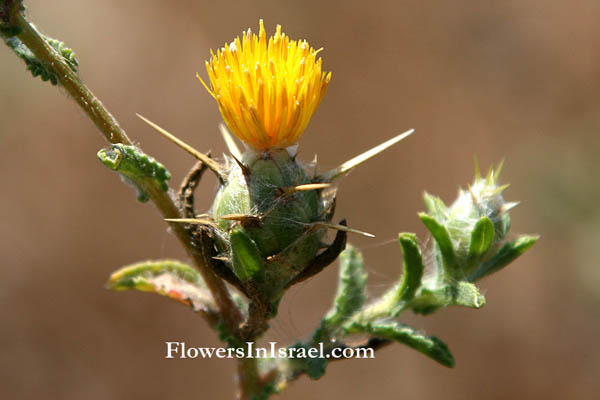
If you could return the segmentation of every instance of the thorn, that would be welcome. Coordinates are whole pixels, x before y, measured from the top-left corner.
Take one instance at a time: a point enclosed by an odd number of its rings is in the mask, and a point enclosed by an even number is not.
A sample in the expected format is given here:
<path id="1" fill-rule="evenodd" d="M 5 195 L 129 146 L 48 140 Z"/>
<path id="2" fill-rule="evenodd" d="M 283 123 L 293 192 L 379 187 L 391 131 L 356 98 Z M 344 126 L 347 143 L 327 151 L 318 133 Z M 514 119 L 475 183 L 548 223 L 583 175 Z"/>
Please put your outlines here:
<path id="1" fill-rule="evenodd" d="M 286 150 L 291 158 L 293 159 L 297 156 L 298 152 L 299 145 L 297 143 L 293 145 L 286 148 Z"/>
<path id="2" fill-rule="evenodd" d="M 415 129 L 411 129 L 407 131 L 353 158 L 349 160 L 337 167 L 323 174 L 318 178 L 322 181 L 330 182 L 334 180 L 374 156 L 380 153 L 413 133 Z"/>
<path id="3" fill-rule="evenodd" d="M 474 172 L 475 177 L 475 181 L 477 181 L 481 180 L 481 172 L 477 156 L 475 154 L 474 158 L 474 162 L 475 174 Z"/>
<path id="4" fill-rule="evenodd" d="M 232 156 L 238 159 L 242 157 L 241 153 L 233 137 L 227 128 L 223 123 L 219 123 L 219 129 L 222 135 L 226 145 L 229 151 Z"/>
<path id="5" fill-rule="evenodd" d="M 495 181 L 497 182 L 499 178 L 503 168 L 504 162 L 506 160 L 502 159 L 498 165 L 494 174 Z"/>
<path id="6" fill-rule="evenodd" d="M 507 212 L 518 205 L 521 202 L 510 202 L 503 204 L 500 209 L 501 214 L 503 214 Z"/>
<path id="7" fill-rule="evenodd" d="M 310 225 L 313 226 L 320 226 L 345 232 L 359 234 L 368 237 L 374 238 L 376 236 L 375 235 L 365 232 L 352 228 L 346 226 L 341 224 L 330 223 L 322 222 L 317 222 Z"/>
<path id="8" fill-rule="evenodd" d="M 159 126 L 152 122 L 147 119 L 141 115 L 136 113 L 137 116 L 165 137 L 201 161 L 219 177 L 223 182 L 225 178 L 218 163 L 217 163 L 206 155 L 200 152 L 184 142 Z"/>
<path id="9" fill-rule="evenodd" d="M 241 214 L 236 213 L 232 214 L 228 214 L 217 217 L 220 219 L 230 221 L 235 221 L 246 222 L 251 220 L 254 221 L 258 221 L 262 218 L 258 215 L 246 214 Z"/>
<path id="10" fill-rule="evenodd" d="M 297 192 L 301 191 L 318 190 L 330 187 L 332 185 L 329 183 L 314 183 L 312 184 L 306 184 L 294 186 L 286 187 L 281 187 L 276 190 L 281 194 L 279 195 L 290 195 Z"/>
<path id="11" fill-rule="evenodd" d="M 505 184 L 496 188 L 493 193 L 495 194 L 499 194 L 503 192 L 503 191 L 509 187 L 510 187 L 510 184 Z"/>
<path id="12" fill-rule="evenodd" d="M 251 173 L 250 169 L 246 166 L 237 158 L 232 154 L 232 157 L 236 162 L 242 171 L 243 174 L 247 181 L 251 174 Z"/>
<path id="13" fill-rule="evenodd" d="M 490 167 L 486 176 L 485 180 L 488 185 L 493 183 L 493 179 L 494 175 L 493 166 L 490 166 Z"/>
<path id="14" fill-rule="evenodd" d="M 196 215 L 196 219 L 209 219 L 209 220 L 213 217 L 209 214 L 205 213 L 201 214 Z"/>
<path id="15" fill-rule="evenodd" d="M 315 176 L 316 178 L 318 173 L 317 168 L 317 163 L 318 159 L 317 154 L 315 154 L 312 162 L 313 166 L 313 179 Z"/>
<path id="16" fill-rule="evenodd" d="M 215 256 L 211 258 L 214 260 L 218 260 L 220 261 L 229 262 L 230 260 L 230 258 L 228 257 L 219 256 Z"/>
<path id="17" fill-rule="evenodd" d="M 185 223 L 201 225 L 209 225 L 218 228 L 218 225 L 214 222 L 210 220 L 206 219 L 192 218 L 166 218 L 165 221 L 170 222 L 181 223 Z"/>
<path id="18" fill-rule="evenodd" d="M 326 206 L 324 211 L 323 218 L 326 221 L 331 221 L 335 212 L 337 200 L 337 197 L 333 194 L 331 199 L 326 201 Z M 327 194 L 326 196 L 322 196 L 323 198 L 327 198 Z"/>
<path id="19" fill-rule="evenodd" d="M 475 193 L 472 187 L 472 186 L 469 185 L 468 188 L 469 193 L 471 194 L 471 199 L 472 197 L 473 204 L 478 205 L 479 203 L 479 199 Z M 460 194 L 459 192 L 459 198 L 460 196 L 461 192 Z"/>

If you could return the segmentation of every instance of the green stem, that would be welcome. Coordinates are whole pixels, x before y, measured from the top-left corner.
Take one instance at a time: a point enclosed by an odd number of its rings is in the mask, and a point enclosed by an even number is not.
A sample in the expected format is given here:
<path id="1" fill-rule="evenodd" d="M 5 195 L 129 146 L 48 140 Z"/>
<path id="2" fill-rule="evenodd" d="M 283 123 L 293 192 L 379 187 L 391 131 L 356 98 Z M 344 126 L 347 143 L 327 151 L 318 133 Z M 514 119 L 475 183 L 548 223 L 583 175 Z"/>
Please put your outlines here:
<path id="1" fill-rule="evenodd" d="M 29 22 L 21 11 L 21 2 L 3 1 L 3 22 L 20 28 L 19 39 L 35 56 L 40 61 L 48 65 L 58 73 L 60 83 L 66 91 L 78 104 L 110 143 L 119 143 L 130 145 L 131 141 L 116 120 L 100 101 L 86 86 L 64 60 L 48 43 L 33 24 Z M 182 223 L 170 223 L 171 228 L 197 266 L 218 307 L 222 319 L 232 334 L 238 335 L 239 326 L 242 321 L 242 315 L 232 299 L 225 285 L 211 270 L 205 255 L 193 248 Z M 161 189 L 157 183 L 151 180 L 144 180 L 138 183 L 142 189 L 146 192 L 164 218 L 182 218 L 180 212 L 168 194 Z"/>
<path id="2" fill-rule="evenodd" d="M 238 378 L 239 380 L 238 385 L 239 389 L 238 396 L 238 400 L 251 400 L 255 398 L 260 394 L 261 386 L 259 376 L 257 358 L 243 358 L 238 360 Z"/>

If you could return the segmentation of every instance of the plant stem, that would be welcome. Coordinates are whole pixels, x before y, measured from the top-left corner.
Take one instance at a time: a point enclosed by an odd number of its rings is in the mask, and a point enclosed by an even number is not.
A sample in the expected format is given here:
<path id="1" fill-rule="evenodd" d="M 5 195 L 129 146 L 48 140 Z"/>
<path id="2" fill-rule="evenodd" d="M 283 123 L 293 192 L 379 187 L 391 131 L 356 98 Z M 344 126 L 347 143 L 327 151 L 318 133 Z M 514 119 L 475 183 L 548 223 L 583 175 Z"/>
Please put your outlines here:
<path id="1" fill-rule="evenodd" d="M 57 74 L 61 85 L 93 122 L 109 143 L 131 145 L 132 142 L 113 116 L 81 80 L 77 74 L 49 44 L 44 37 L 26 17 L 21 10 L 21 1 L 4 1 L 2 5 L 3 9 L 3 21 L 5 25 L 17 26 L 21 29 L 18 38 L 35 56 L 38 60 L 53 69 Z M 246 335 L 239 329 L 243 319 L 241 312 L 232 300 L 228 290 L 222 280 L 216 276 L 210 268 L 210 261 L 202 251 L 193 247 L 183 224 L 170 222 L 170 227 L 198 268 L 219 309 L 220 317 L 231 334 L 239 338 Z M 243 400 L 252 399 L 260 393 L 261 385 L 256 358 L 245 358 L 238 361 L 239 398 Z M 159 187 L 154 180 L 141 180 L 138 184 L 154 203 L 163 217 L 176 219 L 183 217 L 170 196 Z M 214 316 L 202 315 L 212 327 L 215 323 Z M 253 311 L 252 320 L 260 319 Z"/>
<path id="2" fill-rule="evenodd" d="M 60 83 L 94 123 L 105 137 L 110 143 L 120 143 L 128 145 L 133 144 L 124 131 L 119 125 L 116 120 L 93 93 L 82 83 L 78 76 L 63 59 L 48 43 L 36 28 L 27 20 L 23 14 L 19 12 L 14 17 L 14 23 L 19 26 L 22 30 L 18 37 L 42 63 L 46 64 L 56 71 L 59 76 Z"/>
<path id="3" fill-rule="evenodd" d="M 22 30 L 18 35 L 19 40 L 33 53 L 38 60 L 54 69 L 58 74 L 60 83 L 94 123 L 108 142 L 132 145 L 131 141 L 116 120 L 100 101 L 86 86 L 64 60 L 48 43 L 33 24 L 29 22 L 20 10 L 21 2 L 4 2 L 3 7 L 9 7 L 10 24 L 18 27 Z M 200 272 L 218 307 L 222 320 L 233 335 L 238 335 L 239 326 L 242 321 L 242 315 L 232 299 L 224 283 L 212 272 L 204 254 L 195 249 L 191 246 L 190 239 L 182 224 L 176 223 L 170 223 L 171 229 L 182 244 Z M 142 180 L 139 184 L 156 206 L 164 218 L 181 218 L 180 212 L 169 195 L 165 192 L 152 180 Z"/>
<path id="4" fill-rule="evenodd" d="M 255 358 L 250 358 L 246 357 L 238 360 L 238 384 L 239 390 L 238 395 L 238 400 L 251 400 L 260 394 L 261 387 L 259 377 L 257 359 Z"/>

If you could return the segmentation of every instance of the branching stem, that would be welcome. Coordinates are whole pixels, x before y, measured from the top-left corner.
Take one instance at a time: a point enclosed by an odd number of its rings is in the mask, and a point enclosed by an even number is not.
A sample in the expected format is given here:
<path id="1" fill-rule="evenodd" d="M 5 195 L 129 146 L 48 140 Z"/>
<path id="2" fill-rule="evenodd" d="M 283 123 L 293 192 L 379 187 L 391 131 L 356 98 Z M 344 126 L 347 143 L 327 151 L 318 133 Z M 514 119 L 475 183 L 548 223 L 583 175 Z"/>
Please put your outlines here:
<path id="1" fill-rule="evenodd" d="M 75 71 L 70 68 L 61 55 L 50 46 L 43 36 L 25 16 L 21 10 L 21 1 L 4 1 L 2 5 L 4 22 L 19 28 L 18 38 L 35 56 L 38 60 L 56 71 L 61 85 L 83 110 L 94 123 L 109 143 L 133 144 L 125 132 L 119 125 L 117 121 L 101 102 L 81 80 Z M 232 299 L 224 283 L 213 273 L 203 255 L 192 247 L 187 233 L 181 223 L 170 223 L 170 227 L 196 265 L 219 308 L 220 316 L 232 334 L 238 335 L 239 327 L 242 321 L 242 315 Z M 157 207 L 163 218 L 182 218 L 180 212 L 169 195 L 165 192 L 152 180 L 144 180 L 138 183 Z"/>

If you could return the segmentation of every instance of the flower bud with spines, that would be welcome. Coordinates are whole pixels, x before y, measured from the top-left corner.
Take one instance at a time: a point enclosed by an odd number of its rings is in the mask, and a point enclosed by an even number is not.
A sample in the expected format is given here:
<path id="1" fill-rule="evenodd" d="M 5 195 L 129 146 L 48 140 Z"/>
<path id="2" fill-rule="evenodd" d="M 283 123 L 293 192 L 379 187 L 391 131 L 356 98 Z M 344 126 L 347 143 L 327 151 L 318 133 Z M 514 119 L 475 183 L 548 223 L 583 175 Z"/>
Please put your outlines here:
<path id="1" fill-rule="evenodd" d="M 228 260 L 232 270 L 255 302 L 269 305 L 271 315 L 275 313 L 276 305 L 287 285 L 296 282 L 292 279 L 307 275 L 320 260 L 317 256 L 324 246 L 322 242 L 326 229 L 323 225 L 331 220 L 330 197 L 318 188 L 294 190 L 297 186 L 323 182 L 313 182 L 291 154 L 326 91 L 332 74 L 323 70 L 320 49 L 314 49 L 304 40 L 294 40 L 288 37 L 278 25 L 273 36 L 268 37 L 262 20 L 260 20 L 258 34 L 248 30 L 216 51 L 211 51 L 211 58 L 205 63 L 208 83 L 198 76 L 210 95 L 215 99 L 225 123 L 231 132 L 247 146 L 248 150 L 241 156 L 238 150 L 231 152 L 234 157 L 225 173 L 211 210 L 211 216 L 218 226 L 216 246 L 221 253 L 220 259 Z"/>
<path id="2" fill-rule="evenodd" d="M 481 177 L 478 170 L 472 185 L 466 190 L 460 189 L 458 197 L 449 208 L 438 198 L 425 193 L 424 197 L 428 213 L 421 213 L 420 218 L 429 230 L 435 240 L 434 253 L 435 264 L 438 269 L 438 275 L 442 280 L 449 279 L 463 280 L 478 266 L 493 256 L 504 242 L 510 226 L 510 218 L 508 211 L 519 203 L 507 203 L 501 194 L 509 185 L 498 185 L 498 178 L 501 168 L 501 164 L 495 171 L 491 168 L 485 178 Z"/>
<path id="3" fill-rule="evenodd" d="M 291 279 L 308 267 L 321 249 L 326 229 L 315 225 L 320 222 L 329 222 L 326 211 L 329 206 L 329 198 L 319 190 L 310 190 L 288 193 L 281 189 L 312 183 L 303 167 L 284 149 L 274 149 L 263 152 L 248 150 L 238 162 L 232 159 L 226 180 L 217 193 L 211 211 L 212 216 L 219 226 L 220 234 L 217 241 L 219 250 L 231 259 L 231 267 L 241 281 L 246 283 L 250 281 L 256 286 L 264 297 L 274 302 L 278 301 L 285 287 Z"/>

